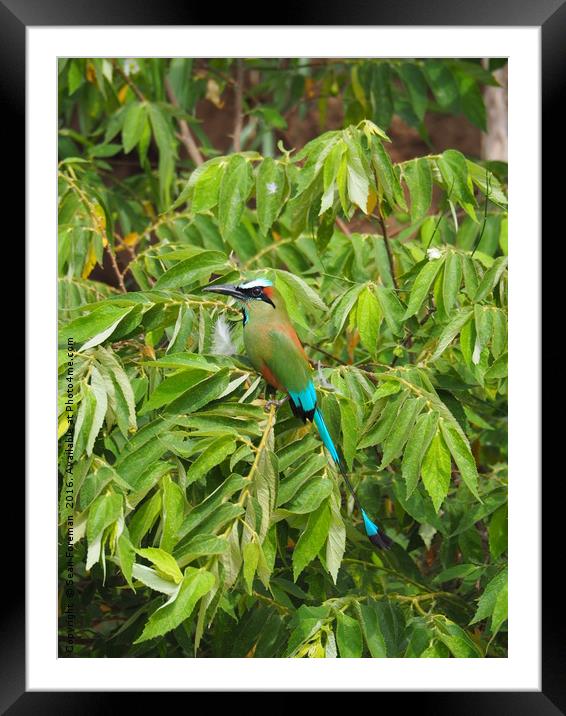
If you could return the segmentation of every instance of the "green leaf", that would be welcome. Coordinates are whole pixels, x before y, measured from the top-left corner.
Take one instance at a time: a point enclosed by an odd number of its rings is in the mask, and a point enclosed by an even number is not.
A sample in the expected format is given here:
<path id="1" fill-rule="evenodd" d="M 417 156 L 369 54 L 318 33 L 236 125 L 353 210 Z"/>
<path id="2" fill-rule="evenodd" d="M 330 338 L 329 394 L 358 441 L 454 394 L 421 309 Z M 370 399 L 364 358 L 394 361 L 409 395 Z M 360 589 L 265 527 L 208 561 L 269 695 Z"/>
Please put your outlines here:
<path id="1" fill-rule="evenodd" d="M 122 128 L 122 138 L 124 151 L 127 155 L 139 142 L 143 133 L 144 127 L 147 122 L 146 104 L 140 102 L 131 102 L 127 107 L 125 112 L 124 121 Z"/>
<path id="2" fill-rule="evenodd" d="M 449 251 L 447 254 L 444 267 L 443 284 L 443 300 L 445 313 L 449 316 L 457 297 L 462 279 L 462 266 L 461 257 L 455 252 Z"/>
<path id="3" fill-rule="evenodd" d="M 176 142 L 169 117 L 163 108 L 154 103 L 148 105 L 149 116 L 153 133 L 159 152 L 159 159 L 158 172 L 160 188 L 160 198 L 163 209 L 171 204 L 170 191 L 173 181 L 174 175 L 175 153 Z"/>
<path id="4" fill-rule="evenodd" d="M 508 506 L 505 504 L 494 512 L 489 523 L 488 527 L 489 547 L 491 555 L 494 560 L 498 559 L 507 549 L 508 539 Z"/>
<path id="5" fill-rule="evenodd" d="M 295 583 L 304 569 L 316 556 L 326 541 L 331 521 L 331 510 L 327 499 L 320 504 L 318 508 L 310 514 L 306 528 L 300 537 L 294 549 L 292 558 L 293 566 L 293 574 Z"/>
<path id="6" fill-rule="evenodd" d="M 129 586 L 133 589 L 132 569 L 135 559 L 135 550 L 130 540 L 127 528 L 124 528 L 124 530 L 117 540 L 116 549 L 118 558 L 122 572 Z"/>
<path id="7" fill-rule="evenodd" d="M 437 164 L 443 179 L 446 191 L 449 195 L 452 201 L 457 201 L 471 218 L 477 222 L 474 206 L 476 202 L 471 189 L 471 181 L 468 174 L 468 166 L 465 158 L 462 153 L 456 150 L 448 149 L 437 160 Z"/>
<path id="8" fill-rule="evenodd" d="M 243 573 L 247 591 L 250 596 L 252 594 L 253 582 L 259 559 L 259 546 L 253 541 L 245 544 L 242 552 L 243 560 Z"/>
<path id="9" fill-rule="evenodd" d="M 365 286 L 358 284 L 349 289 L 346 293 L 339 297 L 333 305 L 331 310 L 333 322 L 335 326 L 335 336 L 338 336 L 342 329 L 351 311 L 356 303 L 358 296 Z"/>
<path id="10" fill-rule="evenodd" d="M 469 322 L 473 315 L 473 309 L 469 308 L 462 308 L 456 313 L 444 328 L 439 338 L 437 346 L 433 354 L 430 358 L 431 362 L 437 360 L 444 352 L 454 339 L 462 330 L 465 325 Z"/>
<path id="11" fill-rule="evenodd" d="M 262 162 L 257 173 L 256 184 L 256 202 L 257 216 L 260 229 L 263 234 L 267 233 L 279 215 L 284 205 L 284 201 L 287 185 L 286 175 L 284 166 L 270 157 L 266 157 Z"/>
<path id="12" fill-rule="evenodd" d="M 492 616 L 496 607 L 499 595 L 502 593 L 506 594 L 508 575 L 508 571 L 505 567 L 491 579 L 485 588 L 483 593 L 478 602 L 478 607 L 474 616 L 470 624 L 473 624 Z M 500 611 L 497 615 L 499 619 L 502 614 L 500 603 L 499 607 Z"/>
<path id="13" fill-rule="evenodd" d="M 399 382 L 389 381 L 384 381 L 378 388 L 372 396 L 372 402 L 376 402 L 382 398 L 398 393 L 401 389 L 401 385 Z"/>
<path id="14" fill-rule="evenodd" d="M 346 150 L 346 145 L 342 140 L 334 145 L 324 162 L 323 175 L 323 184 L 324 192 L 321 201 L 319 216 L 323 214 L 333 206 L 336 187 L 336 181 L 343 157 Z"/>
<path id="15" fill-rule="evenodd" d="M 362 343 L 367 350 L 374 356 L 377 349 L 377 342 L 382 316 L 380 305 L 375 295 L 369 286 L 368 286 L 359 294 L 357 305 L 357 325 Z"/>
<path id="16" fill-rule="evenodd" d="M 333 484 L 331 480 L 325 476 L 315 478 L 311 478 L 284 507 L 287 511 L 294 514 L 304 514 L 311 513 L 320 506 L 323 501 L 331 494 L 333 488 Z"/>
<path id="17" fill-rule="evenodd" d="M 122 513 L 123 499 L 122 495 L 115 493 L 100 495 L 92 504 L 89 510 L 86 534 L 88 543 L 90 543 L 103 532 L 106 527 L 117 521 Z"/>
<path id="18" fill-rule="evenodd" d="M 355 619 L 340 611 L 336 614 L 337 620 L 336 637 L 340 658 L 361 658 L 363 649 L 362 632 L 359 622 Z"/>
<path id="19" fill-rule="evenodd" d="M 463 111 L 467 118 L 476 126 L 483 131 L 487 131 L 486 110 L 482 93 L 476 81 L 471 76 L 459 73 L 458 77 L 461 102 Z"/>
<path id="20" fill-rule="evenodd" d="M 446 645 L 454 657 L 459 658 L 477 658 L 483 656 L 478 647 L 467 633 L 459 626 L 445 617 L 441 616 L 435 616 L 436 631 L 440 641 Z"/>
<path id="21" fill-rule="evenodd" d="M 360 147 L 359 140 L 359 135 L 345 131 L 344 136 L 347 148 L 346 159 L 347 184 L 348 196 L 351 202 L 357 205 L 366 215 L 368 212 L 368 199 L 370 190 L 369 171 L 369 167 Z"/>
<path id="22" fill-rule="evenodd" d="M 59 345 L 67 346 L 67 339 L 72 339 L 75 345 L 84 344 L 81 350 L 85 350 L 101 343 L 109 337 L 124 317 L 132 310 L 133 306 L 118 306 L 109 304 L 96 308 L 88 314 L 80 317 L 70 322 L 59 331 Z"/>
<path id="23" fill-rule="evenodd" d="M 152 614 L 145 626 L 143 633 L 134 643 L 139 643 L 165 634 L 173 629 L 190 617 L 199 599 L 211 590 L 215 582 L 215 578 L 211 573 L 204 570 L 200 570 L 187 566 L 179 592 L 175 600 Z"/>
<path id="24" fill-rule="evenodd" d="M 216 158 L 204 164 L 195 171 L 191 177 L 188 184 L 188 188 L 190 192 L 191 206 L 192 211 L 196 214 L 209 211 L 217 205 L 218 201 L 220 187 L 223 175 L 224 163 L 221 159 Z M 181 195 L 175 204 L 182 203 Z"/>
<path id="25" fill-rule="evenodd" d="M 311 306 L 316 309 L 322 311 L 328 311 L 328 307 L 315 290 L 301 278 L 287 271 L 278 269 L 274 271 L 277 282 L 281 281 L 290 288 L 294 295 L 302 305 Z"/>
<path id="26" fill-rule="evenodd" d="M 153 392 L 140 411 L 140 415 L 170 404 L 189 390 L 189 389 L 205 380 L 209 373 L 206 369 L 196 368 L 194 369 L 182 370 L 163 380 Z"/>
<path id="27" fill-rule="evenodd" d="M 459 95 L 459 91 L 458 84 L 454 76 L 446 64 L 444 60 L 429 60 L 422 64 L 423 71 L 436 100 L 442 109 L 447 109 L 453 112 L 457 106 Z"/>
<path id="28" fill-rule="evenodd" d="M 185 500 L 185 494 L 182 488 L 170 478 L 167 474 L 163 479 L 163 499 L 162 503 L 163 511 L 163 515 L 162 532 L 160 544 L 160 549 L 170 552 L 176 544 L 179 538 L 178 533 L 183 521 Z"/>
<path id="29" fill-rule="evenodd" d="M 383 454 L 381 463 L 378 469 L 382 470 L 401 454 L 403 448 L 412 431 L 416 419 L 425 404 L 424 398 L 410 398 L 404 402 L 383 445 Z"/>
<path id="30" fill-rule="evenodd" d="M 159 277 L 154 286 L 155 289 L 172 289 L 187 286 L 210 276 L 212 272 L 221 270 L 226 268 L 226 256 L 221 252 L 203 250 L 187 259 L 178 263 Z"/>
<path id="31" fill-rule="evenodd" d="M 371 79 L 371 88 L 370 92 L 374 111 L 375 120 L 379 126 L 387 129 L 390 125 L 394 109 L 392 94 L 392 79 L 390 69 L 388 63 L 382 62 L 372 66 Z"/>
<path id="32" fill-rule="evenodd" d="M 415 64 L 407 62 L 402 62 L 400 69 L 400 74 L 407 88 L 411 105 L 416 115 L 421 122 L 423 120 L 428 104 L 428 88 L 424 77 L 419 67 Z"/>
<path id="33" fill-rule="evenodd" d="M 375 287 L 377 298 L 384 316 L 387 325 L 389 329 L 395 336 L 399 336 L 403 334 L 403 326 L 404 306 L 400 301 L 395 289 L 379 285 Z"/>
<path id="34" fill-rule="evenodd" d="M 451 470 L 451 466 L 450 453 L 446 445 L 440 430 L 437 430 L 424 457 L 421 470 L 423 483 L 427 491 L 431 498 L 437 513 L 448 492 L 450 482 Z"/>
<path id="35" fill-rule="evenodd" d="M 177 584 L 182 581 L 183 575 L 176 561 L 173 556 L 163 549 L 159 548 L 145 548 L 136 550 L 139 555 L 146 558 L 154 564 L 158 572 L 163 578 L 171 580 Z"/>
<path id="36" fill-rule="evenodd" d="M 226 241 L 231 237 L 239 225 L 247 201 L 254 183 L 252 170 L 249 162 L 238 154 L 234 154 L 230 158 L 223 174 L 219 194 L 219 209 L 218 216 L 220 232 Z"/>
<path id="37" fill-rule="evenodd" d="M 425 454 L 436 432 L 438 417 L 434 411 L 428 411 L 417 418 L 414 429 L 411 433 L 408 439 L 403 456 L 402 467 L 402 475 L 406 485 L 406 495 L 407 499 L 411 496 L 417 485 L 421 470 L 421 465 Z"/>
<path id="38" fill-rule="evenodd" d="M 93 365 L 91 369 L 91 383 L 92 395 L 95 401 L 95 405 L 91 423 L 86 442 L 86 452 L 89 457 L 92 453 L 95 441 L 103 424 L 107 409 L 107 397 L 105 383 L 98 369 Z"/>
<path id="39" fill-rule="evenodd" d="M 388 658 L 393 658 L 401 656 L 405 646 L 405 619 L 403 613 L 398 604 L 389 599 L 377 602 L 373 602 L 381 633 L 385 642 Z"/>
<path id="40" fill-rule="evenodd" d="M 409 298 L 408 306 L 403 318 L 405 320 L 414 315 L 418 312 L 429 294 L 432 285 L 445 260 L 445 254 L 439 258 L 428 261 L 420 271 L 414 281 Z"/>
<path id="41" fill-rule="evenodd" d="M 366 604 L 362 603 L 356 605 L 359 611 L 361 624 L 363 635 L 370 653 L 373 658 L 385 658 L 387 655 L 386 643 L 382 633 L 378 616 L 375 606 L 375 602 L 373 600 Z"/>
<path id="42" fill-rule="evenodd" d="M 410 193 L 410 210 L 411 222 L 415 223 L 427 213 L 430 207 L 432 200 L 432 174 L 429 161 L 424 158 L 418 158 L 403 164 L 402 173 Z"/>
<path id="43" fill-rule="evenodd" d="M 233 436 L 229 435 L 221 435 L 209 444 L 192 464 L 187 472 L 186 481 L 187 486 L 198 480 L 209 473 L 215 467 L 223 462 L 227 456 L 232 454 L 236 448 L 236 443 Z"/>
<path id="44" fill-rule="evenodd" d="M 342 450 L 348 467 L 351 471 L 353 465 L 353 461 L 356 451 L 356 444 L 359 436 L 358 427 L 358 422 L 356 410 L 352 400 L 344 398 L 340 398 L 339 403 L 341 428 L 342 432 Z"/>
<path id="45" fill-rule="evenodd" d="M 493 290 L 497 285 L 507 267 L 508 261 L 508 257 L 506 256 L 496 258 L 491 267 L 485 273 L 478 287 L 474 298 L 474 302 L 479 302 L 485 299 Z"/>
<path id="46" fill-rule="evenodd" d="M 506 209 L 508 203 L 507 198 L 499 181 L 492 172 L 488 170 L 484 167 L 468 160 L 467 161 L 469 174 L 473 182 L 480 190 L 484 195 L 488 196 L 489 200 L 501 208 Z"/>
<path id="47" fill-rule="evenodd" d="M 133 545 L 139 545 L 144 536 L 148 533 L 157 519 L 161 511 L 162 496 L 160 492 L 156 492 L 152 497 L 144 502 L 135 512 L 129 524 L 129 528 L 130 538 Z"/>
<path id="48" fill-rule="evenodd" d="M 201 556 L 217 555 L 222 554 L 228 550 L 228 544 L 226 538 L 207 534 L 197 534 L 180 546 L 175 549 L 175 555 L 180 564 L 185 564 L 190 561 Z M 227 507 L 234 507 L 234 505 L 228 504 Z"/>
<path id="49" fill-rule="evenodd" d="M 478 475 L 475 461 L 468 443 L 454 426 L 441 418 L 440 423 L 442 434 L 458 468 L 463 480 L 474 496 L 481 502 L 478 490 Z"/>
<path id="50" fill-rule="evenodd" d="M 338 572 L 341 565 L 345 550 L 346 536 L 346 529 L 341 515 L 339 495 L 335 489 L 330 499 L 331 513 L 331 519 L 326 548 L 326 567 L 331 575 L 335 585 L 338 577 Z"/>
<path id="51" fill-rule="evenodd" d="M 391 205 L 400 207 L 402 209 L 407 210 L 407 206 L 399 180 L 392 163 L 389 155 L 378 138 L 374 136 L 372 139 L 372 152 L 371 156 L 373 165 L 378 179 L 378 188 L 385 196 Z"/>
<path id="52" fill-rule="evenodd" d="M 508 585 L 506 581 L 497 595 L 492 613 L 491 632 L 495 636 L 501 627 L 508 617 Z"/>

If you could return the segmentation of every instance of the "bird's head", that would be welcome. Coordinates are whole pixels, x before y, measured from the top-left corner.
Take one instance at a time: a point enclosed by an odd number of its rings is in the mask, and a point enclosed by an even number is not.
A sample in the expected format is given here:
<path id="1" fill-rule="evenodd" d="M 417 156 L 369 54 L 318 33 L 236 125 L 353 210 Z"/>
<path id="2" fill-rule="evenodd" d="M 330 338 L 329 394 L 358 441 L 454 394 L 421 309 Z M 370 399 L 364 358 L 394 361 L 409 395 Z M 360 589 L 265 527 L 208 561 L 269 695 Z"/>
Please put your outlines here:
<path id="1" fill-rule="evenodd" d="M 274 286 L 272 281 L 266 278 L 258 278 L 236 285 L 226 284 L 215 284 L 207 286 L 201 290 L 230 296 L 250 306 L 262 302 L 271 306 L 275 309 L 282 300 Z"/>

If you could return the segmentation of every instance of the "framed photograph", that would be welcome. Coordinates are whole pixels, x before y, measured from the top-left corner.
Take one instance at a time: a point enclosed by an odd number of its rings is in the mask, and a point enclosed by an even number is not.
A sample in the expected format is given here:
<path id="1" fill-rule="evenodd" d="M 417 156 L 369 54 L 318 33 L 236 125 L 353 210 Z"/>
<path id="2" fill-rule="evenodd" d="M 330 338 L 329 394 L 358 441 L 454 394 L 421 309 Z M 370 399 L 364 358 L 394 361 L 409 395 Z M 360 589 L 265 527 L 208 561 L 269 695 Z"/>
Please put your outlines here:
<path id="1" fill-rule="evenodd" d="M 561 713 L 560 639 L 551 619 L 542 620 L 542 498 L 540 412 L 541 107 L 552 122 L 563 64 L 560 3 L 534 9 L 481 9 L 400 7 L 358 26 L 357 9 L 322 28 L 305 12 L 289 26 L 200 26 L 168 4 L 145 10 L 142 26 L 133 7 L 80 9 L 5 2 L 1 8 L 6 102 L 15 112 L 5 137 L 21 136 L 25 106 L 27 371 L 26 382 L 26 599 L 4 616 L 2 708 L 17 715 L 32 708 L 108 712 L 104 691 L 351 691 L 416 692 L 433 713 Z M 545 544 L 559 539 L 552 521 Z M 21 151 L 10 164 L 24 172 Z"/>

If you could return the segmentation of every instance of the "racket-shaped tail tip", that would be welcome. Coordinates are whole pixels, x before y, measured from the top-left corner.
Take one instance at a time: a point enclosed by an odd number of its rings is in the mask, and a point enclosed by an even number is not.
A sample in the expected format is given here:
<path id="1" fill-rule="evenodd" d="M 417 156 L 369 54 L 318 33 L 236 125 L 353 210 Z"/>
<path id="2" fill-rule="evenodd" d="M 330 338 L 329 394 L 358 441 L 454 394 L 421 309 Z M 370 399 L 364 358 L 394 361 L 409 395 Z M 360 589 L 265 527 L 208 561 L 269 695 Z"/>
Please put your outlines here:
<path id="1" fill-rule="evenodd" d="M 382 531 L 378 531 L 375 535 L 368 536 L 373 545 L 382 550 L 386 550 L 390 549 L 393 543 L 391 539 Z"/>
<path id="2" fill-rule="evenodd" d="M 392 545 L 392 540 L 381 530 L 377 526 L 366 514 L 365 510 L 362 510 L 362 514 L 366 533 L 373 545 L 379 549 L 389 549 Z"/>

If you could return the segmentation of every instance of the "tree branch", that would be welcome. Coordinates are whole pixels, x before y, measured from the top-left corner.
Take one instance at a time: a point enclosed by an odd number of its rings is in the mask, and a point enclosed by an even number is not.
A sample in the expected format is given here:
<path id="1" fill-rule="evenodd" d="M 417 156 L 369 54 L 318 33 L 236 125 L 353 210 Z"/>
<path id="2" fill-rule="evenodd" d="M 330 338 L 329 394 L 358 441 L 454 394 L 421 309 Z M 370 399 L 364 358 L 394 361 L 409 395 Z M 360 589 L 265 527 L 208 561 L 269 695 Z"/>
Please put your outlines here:
<path id="1" fill-rule="evenodd" d="M 198 167 L 203 164 L 204 160 L 185 119 L 179 118 L 177 121 L 179 126 L 180 132 L 177 136 L 185 147 L 189 156 Z M 175 108 L 179 108 L 179 103 L 175 95 L 169 79 L 166 76 L 165 81 L 165 88 L 170 102 Z"/>

